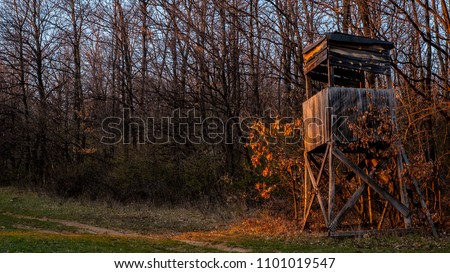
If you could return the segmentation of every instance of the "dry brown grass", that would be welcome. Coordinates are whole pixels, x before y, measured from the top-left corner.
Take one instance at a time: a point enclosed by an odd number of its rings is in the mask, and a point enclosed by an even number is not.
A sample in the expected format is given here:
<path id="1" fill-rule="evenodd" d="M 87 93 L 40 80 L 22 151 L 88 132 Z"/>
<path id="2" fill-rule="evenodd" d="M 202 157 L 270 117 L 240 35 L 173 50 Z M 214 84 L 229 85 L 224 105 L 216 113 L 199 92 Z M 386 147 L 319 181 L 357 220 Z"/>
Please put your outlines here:
<path id="1" fill-rule="evenodd" d="M 238 223 L 234 224 L 230 227 L 230 233 L 238 233 L 252 235 L 272 236 L 277 237 L 282 237 L 296 235 L 300 234 L 300 229 L 298 221 L 290 220 L 283 217 L 275 217 L 266 213 L 262 213 L 256 216 L 244 219 Z"/>

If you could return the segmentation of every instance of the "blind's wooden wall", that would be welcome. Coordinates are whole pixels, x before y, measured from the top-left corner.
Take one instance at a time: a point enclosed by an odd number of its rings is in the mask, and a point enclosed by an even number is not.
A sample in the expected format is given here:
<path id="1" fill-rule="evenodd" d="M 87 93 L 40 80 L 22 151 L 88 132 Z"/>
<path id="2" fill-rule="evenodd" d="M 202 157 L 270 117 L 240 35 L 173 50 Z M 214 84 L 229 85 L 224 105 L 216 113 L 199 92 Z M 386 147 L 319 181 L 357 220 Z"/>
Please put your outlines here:
<path id="1" fill-rule="evenodd" d="M 324 89 L 303 103 L 304 134 L 305 146 L 306 151 L 308 152 L 323 146 L 333 137 L 333 139 L 337 145 L 346 145 L 350 142 L 354 142 L 358 140 L 349 128 L 348 124 L 357 122 L 358 118 L 368 109 L 370 104 L 376 105 L 376 107 L 380 109 L 386 106 L 389 110 L 390 118 L 394 118 L 394 108 L 395 106 L 393 90 L 387 89 L 374 89 L 352 88 L 333 87 Z"/>

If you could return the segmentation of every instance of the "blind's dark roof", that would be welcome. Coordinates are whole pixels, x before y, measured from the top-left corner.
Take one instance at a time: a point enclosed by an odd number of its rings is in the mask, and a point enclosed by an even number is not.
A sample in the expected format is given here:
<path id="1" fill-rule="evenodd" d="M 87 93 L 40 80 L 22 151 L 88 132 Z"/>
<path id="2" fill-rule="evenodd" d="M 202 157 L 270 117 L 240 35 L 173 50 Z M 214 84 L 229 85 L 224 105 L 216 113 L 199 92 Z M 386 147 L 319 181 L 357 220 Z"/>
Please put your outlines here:
<path id="1" fill-rule="evenodd" d="M 392 42 L 374 39 L 361 36 L 358 36 L 347 34 L 336 32 L 331 32 L 325 34 L 322 38 L 315 42 L 309 45 L 304 48 L 303 53 L 306 53 L 326 39 L 328 42 L 339 43 L 347 43 L 363 45 L 380 45 L 389 49 L 395 48 Z"/>

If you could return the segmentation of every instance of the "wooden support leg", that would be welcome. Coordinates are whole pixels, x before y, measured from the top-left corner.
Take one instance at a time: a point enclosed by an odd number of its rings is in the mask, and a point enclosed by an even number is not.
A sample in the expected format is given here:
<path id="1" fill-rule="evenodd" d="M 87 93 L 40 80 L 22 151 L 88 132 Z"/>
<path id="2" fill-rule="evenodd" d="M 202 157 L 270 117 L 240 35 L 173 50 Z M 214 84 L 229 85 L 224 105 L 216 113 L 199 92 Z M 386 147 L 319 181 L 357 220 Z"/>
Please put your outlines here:
<path id="1" fill-rule="evenodd" d="M 294 178 L 292 181 L 292 193 L 293 201 L 294 219 L 297 220 L 298 220 L 298 204 L 296 190 L 296 182 Z"/>
<path id="2" fill-rule="evenodd" d="M 408 209 L 409 207 L 409 202 L 406 190 L 406 185 L 404 182 L 402 172 L 403 174 L 403 162 L 401 154 L 398 154 L 397 159 L 397 168 L 399 183 L 400 196 L 402 204 L 404 204 Z M 411 216 L 407 216 L 409 217 L 404 217 L 405 228 L 411 228 L 412 226 L 412 221 Z"/>
<path id="3" fill-rule="evenodd" d="M 380 220 L 378 224 L 377 230 L 380 231 L 385 218 L 385 216 L 387 212 L 389 202 L 386 201 L 382 212 Z"/>
<path id="4" fill-rule="evenodd" d="M 324 171 L 327 155 L 329 154 L 330 150 L 330 145 L 328 145 L 324 155 L 324 159 L 320 167 L 318 175 L 316 179 L 317 184 L 319 184 L 321 178 L 323 173 L 323 169 Z M 310 160 L 313 157 L 309 157 Z"/>
<path id="5" fill-rule="evenodd" d="M 312 172 L 312 170 L 309 162 L 309 158 L 307 156 L 305 159 L 305 163 L 306 169 L 313 186 L 315 194 L 317 195 L 317 198 L 324 217 L 325 225 L 328 226 L 328 220 L 327 215 L 321 194 L 317 183 Z"/>
<path id="6" fill-rule="evenodd" d="M 304 214 L 303 212 L 304 218 L 304 224 L 306 224 L 307 214 L 309 214 L 308 210 L 309 205 L 310 191 L 310 180 L 309 176 L 308 171 L 309 170 L 305 169 L 304 186 Z M 307 155 L 305 152 L 304 157 L 305 163 L 308 159 L 307 160 Z"/>
<path id="7" fill-rule="evenodd" d="M 406 207 L 393 196 L 388 192 L 381 187 L 375 180 L 367 175 L 364 171 L 359 168 L 344 155 L 339 149 L 333 148 L 331 153 L 337 158 L 360 177 L 366 183 L 376 192 L 382 196 L 395 208 L 404 216 L 406 217 L 410 215 L 410 210 Z"/>
<path id="8" fill-rule="evenodd" d="M 330 232 L 334 232 L 341 221 L 348 212 L 355 204 L 359 198 L 366 188 L 367 186 L 364 182 L 351 197 L 346 203 L 336 216 L 331 222 L 329 226 L 329 230 Z"/>
<path id="9" fill-rule="evenodd" d="M 313 192 L 310 197 L 309 202 L 305 208 L 306 208 L 304 217 L 303 222 L 301 228 L 301 232 L 303 232 L 305 228 L 311 209 L 313 203 L 316 195 Z"/>
<path id="10" fill-rule="evenodd" d="M 432 220 L 431 216 L 425 201 L 423 195 L 421 191 L 417 180 L 413 177 L 413 183 L 416 190 L 419 196 L 421 205 L 425 212 L 427 219 L 427 220 L 431 227 L 432 231 L 434 237 L 437 238 L 439 237 L 433 221 Z M 407 157 L 403 147 L 401 147 L 401 151 L 403 160 L 406 164 L 409 164 L 409 160 Z"/>
<path id="11" fill-rule="evenodd" d="M 304 220 L 301 229 L 302 232 L 306 226 L 306 222 L 309 216 L 312 205 L 316 196 L 315 191 L 310 194 L 307 190 L 307 186 L 305 184 L 305 199 L 304 204 L 305 202 L 304 213 Z M 324 160 L 320 166 L 319 172 L 318 175 L 315 180 L 315 184 L 319 185 L 323 172 L 325 165 L 326 160 Z M 309 183 L 311 180 L 309 172 L 312 168 L 306 168 L 305 173 L 305 183 Z M 330 151 L 329 145 L 325 151 L 324 158 L 326 158 Z M 305 162 L 309 161 L 312 157 L 307 155 L 305 152 Z"/>
<path id="12" fill-rule="evenodd" d="M 356 203 L 363 193 L 367 188 L 367 184 L 363 183 L 354 193 L 352 196 L 346 203 L 341 210 L 337 213 L 336 217 L 332 220 L 329 227 L 329 231 L 332 232 L 336 231 L 337 227 L 341 221 L 342 221 L 345 216 Z M 386 162 L 384 161 L 379 164 L 380 167 L 384 167 Z M 372 170 L 369 174 L 370 177 L 375 171 L 376 170 Z M 361 210 L 362 212 L 364 208 L 362 206 Z M 388 201 L 387 204 L 389 203 Z"/>
<path id="13" fill-rule="evenodd" d="M 329 164 L 329 173 L 328 171 L 329 177 L 329 186 L 328 207 L 328 221 L 330 222 L 332 221 L 334 216 L 333 214 L 334 210 L 335 196 L 335 172 L 333 164 L 333 154 L 330 152 L 328 156 Z M 332 142 L 328 146 L 328 150 L 332 150 L 333 146 Z M 326 160 L 326 158 L 324 158 L 324 163 Z"/>

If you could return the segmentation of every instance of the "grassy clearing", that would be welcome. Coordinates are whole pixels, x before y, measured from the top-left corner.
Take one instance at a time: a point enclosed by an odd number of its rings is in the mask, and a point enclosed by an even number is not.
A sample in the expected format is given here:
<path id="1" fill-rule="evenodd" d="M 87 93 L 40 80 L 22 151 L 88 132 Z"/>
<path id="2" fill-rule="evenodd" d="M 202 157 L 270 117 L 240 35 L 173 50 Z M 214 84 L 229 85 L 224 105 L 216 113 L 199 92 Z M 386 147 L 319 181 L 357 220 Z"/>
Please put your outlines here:
<path id="1" fill-rule="evenodd" d="M 137 238 L 82 234 L 84 235 L 73 234 L 69 235 L 53 234 L 48 234 L 36 232 L 2 232 L 0 235 L 0 252 L 21 252 L 44 253 L 54 252 L 59 253 L 92 253 L 96 252 L 111 253 L 144 253 L 149 252 L 154 253 L 163 252 L 217 252 L 216 249 L 204 247 L 194 246 L 181 242 L 168 239 L 159 239 Z"/>
<path id="2" fill-rule="evenodd" d="M 333 252 L 342 253 L 395 253 L 399 252 L 406 253 L 430 253 L 434 252 L 443 253 L 450 253 L 450 237 L 447 236 L 436 239 L 430 236 L 423 236 L 416 234 L 409 234 L 401 236 L 387 235 L 333 238 L 311 234 L 300 233 L 298 229 L 298 225 L 292 222 L 262 214 L 257 217 L 247 219 L 238 223 L 231 225 L 228 229 L 219 231 L 186 233 L 182 235 L 185 239 L 206 241 L 212 244 L 224 244 L 230 247 L 248 249 L 254 252 L 273 252 L 328 253 Z"/>
<path id="3" fill-rule="evenodd" d="M 4 214 L 0 214 L 0 231 L 5 231 L 28 230 L 44 230 L 58 232 L 62 233 L 67 232 L 75 232 L 78 230 L 75 228 L 60 224 L 46 221 L 35 220 L 33 219 L 26 219 L 18 218 L 12 215 Z"/>
<path id="4" fill-rule="evenodd" d="M 385 236 L 366 238 L 322 238 L 316 238 L 304 236 L 289 240 L 275 237 L 235 236 L 229 240 L 226 244 L 232 247 L 239 247 L 253 250 L 253 252 L 277 252 L 290 253 L 294 252 L 311 253 L 327 253 L 331 252 L 338 253 L 386 253 L 399 252 L 406 253 L 423 252 L 430 253 L 434 252 L 441 253 L 450 253 L 450 245 L 448 239 L 437 241 L 431 238 L 425 238 L 415 235 L 409 235 L 400 237 L 385 237 Z"/>
<path id="5" fill-rule="evenodd" d="M 121 206 L 116 204 L 112 205 L 92 202 L 68 201 L 56 200 L 45 195 L 28 192 L 19 191 L 11 188 L 0 188 L 0 215 L 5 213 L 38 217 L 46 217 L 54 219 L 73 220 L 102 227 L 115 229 L 132 231 L 144 234 L 151 233 L 183 232 L 192 231 L 205 231 L 213 229 L 218 226 L 224 225 L 224 221 L 222 217 L 213 215 L 206 215 L 197 210 L 184 208 L 156 208 L 142 204 L 138 205 Z"/>
<path id="6" fill-rule="evenodd" d="M 414 234 L 410 234 L 401 236 L 383 236 L 385 235 L 365 237 L 339 238 L 320 237 L 312 235 L 301 235 L 289 236 L 266 234 L 261 234 L 231 233 L 227 231 L 204 233 L 192 233 L 186 236 L 192 240 L 201 240 L 209 242 L 211 245 L 218 244 L 224 244 L 230 247 L 246 249 L 256 252 L 263 253 L 268 252 L 297 253 L 401 253 L 450 253 L 450 237 L 435 239 L 431 237 L 425 237 Z"/>
<path id="7" fill-rule="evenodd" d="M 429 237 L 413 234 L 402 236 L 375 236 L 352 238 L 329 238 L 299 233 L 297 224 L 287 220 L 262 214 L 243 220 L 236 219 L 232 222 L 213 215 L 207 215 L 193 209 L 181 208 L 164 209 L 147 207 L 143 205 L 124 206 L 95 203 L 84 203 L 73 201 L 66 202 L 35 193 L 23 192 L 10 188 L 0 188 L 0 252 L 234 252 L 373 252 L 450 252 L 450 237 L 444 237 L 437 240 Z M 96 234 L 89 234 L 96 230 L 82 227 L 84 223 L 99 228 Z M 101 228 L 108 229 L 116 232 L 109 235 L 102 233 Z M 78 227 L 68 224 L 69 221 L 82 224 Z"/>
<path id="8" fill-rule="evenodd" d="M 217 249 L 203 246 L 196 246 L 170 239 L 170 234 L 186 231 L 205 231 L 221 224 L 220 218 L 208 217 L 193 209 L 152 209 L 143 205 L 129 206 L 108 205 L 94 202 L 62 201 L 48 196 L 31 192 L 20 191 L 12 188 L 0 188 L 0 252 L 217 252 Z M 123 236 L 100 235 L 86 234 L 86 230 L 54 222 L 53 219 L 76 221 L 83 223 L 124 232 Z M 136 236 L 135 233 L 144 234 L 165 234 L 156 239 Z M 127 236 L 126 232 L 132 232 L 134 236 Z"/>

